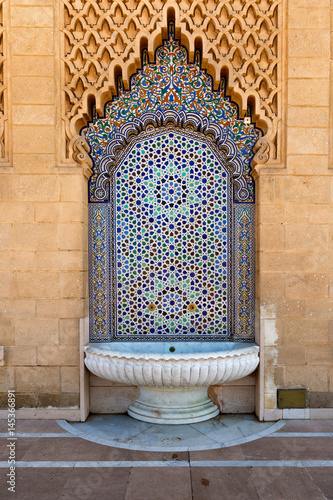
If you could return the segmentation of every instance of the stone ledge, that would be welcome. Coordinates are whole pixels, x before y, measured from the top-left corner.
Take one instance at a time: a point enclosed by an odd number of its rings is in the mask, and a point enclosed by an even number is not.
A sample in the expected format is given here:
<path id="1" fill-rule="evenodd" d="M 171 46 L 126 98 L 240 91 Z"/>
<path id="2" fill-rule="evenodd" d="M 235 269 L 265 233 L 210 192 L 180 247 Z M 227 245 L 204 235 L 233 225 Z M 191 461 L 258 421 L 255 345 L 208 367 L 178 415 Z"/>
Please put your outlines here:
<path id="1" fill-rule="evenodd" d="M 81 413 L 79 409 L 49 408 L 45 409 L 29 408 L 26 408 L 15 411 L 16 419 L 63 419 L 71 421 L 81 421 Z M 8 410 L 0 410 L 0 419 L 7 419 L 8 415 Z"/>
<path id="2" fill-rule="evenodd" d="M 308 408 L 304 409 L 265 409 L 263 421 L 275 421 L 281 419 L 287 420 L 296 419 L 308 420 L 315 419 L 333 419 L 333 408 Z"/>

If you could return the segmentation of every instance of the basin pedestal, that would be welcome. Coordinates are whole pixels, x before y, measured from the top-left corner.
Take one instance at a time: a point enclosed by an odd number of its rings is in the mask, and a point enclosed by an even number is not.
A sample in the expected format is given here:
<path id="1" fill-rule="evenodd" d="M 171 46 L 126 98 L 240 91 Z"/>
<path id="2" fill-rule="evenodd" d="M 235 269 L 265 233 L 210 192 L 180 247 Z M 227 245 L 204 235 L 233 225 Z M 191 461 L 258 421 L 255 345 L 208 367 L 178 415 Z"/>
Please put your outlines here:
<path id="1" fill-rule="evenodd" d="M 132 405 L 128 408 L 128 414 L 134 418 L 145 422 L 161 424 L 187 424 L 200 422 L 211 419 L 219 414 L 219 409 L 209 398 L 207 392 L 207 387 L 181 388 L 160 388 L 140 387 L 140 395 Z"/>

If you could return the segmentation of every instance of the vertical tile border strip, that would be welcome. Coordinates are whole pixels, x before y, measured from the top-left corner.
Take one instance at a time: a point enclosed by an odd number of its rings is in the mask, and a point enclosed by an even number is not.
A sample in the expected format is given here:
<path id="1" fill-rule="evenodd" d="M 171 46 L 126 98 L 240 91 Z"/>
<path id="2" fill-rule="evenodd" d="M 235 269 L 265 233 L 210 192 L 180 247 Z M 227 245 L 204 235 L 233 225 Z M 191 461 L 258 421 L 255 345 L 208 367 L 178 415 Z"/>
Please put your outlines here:
<path id="1" fill-rule="evenodd" d="M 234 280 L 234 309 L 233 340 L 247 340 L 254 341 L 255 317 L 255 226 L 254 222 L 255 214 L 255 206 L 252 204 L 234 204 Z"/>
<path id="2" fill-rule="evenodd" d="M 89 204 L 89 292 L 90 299 L 89 303 L 90 331 L 90 341 L 98 342 L 101 341 L 108 341 L 110 336 L 109 328 L 110 322 L 110 312 L 109 308 L 110 300 L 110 292 L 114 288 L 111 280 L 110 265 L 110 207 L 109 203 Z"/>

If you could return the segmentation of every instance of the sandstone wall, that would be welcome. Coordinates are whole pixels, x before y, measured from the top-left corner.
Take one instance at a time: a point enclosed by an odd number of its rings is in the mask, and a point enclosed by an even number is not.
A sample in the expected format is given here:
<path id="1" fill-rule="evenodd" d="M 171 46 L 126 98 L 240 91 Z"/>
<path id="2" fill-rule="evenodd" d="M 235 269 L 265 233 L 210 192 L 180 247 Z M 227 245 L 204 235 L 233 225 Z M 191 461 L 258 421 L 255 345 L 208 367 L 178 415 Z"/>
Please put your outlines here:
<path id="1" fill-rule="evenodd" d="M 258 195 L 258 295 L 260 303 L 261 334 L 265 347 L 265 395 L 264 404 L 266 409 L 276 408 L 276 388 L 306 387 L 309 391 L 308 406 L 314 408 L 333 408 L 333 355 L 332 314 L 333 228 L 332 127 L 332 52 L 330 55 L 330 38 L 332 42 L 332 3 L 324 0 L 315 4 L 306 0 L 290 1 L 287 18 L 288 28 L 286 39 L 286 60 L 288 79 L 285 83 L 284 98 L 287 104 L 286 139 L 287 151 L 285 169 L 277 170 L 265 167 L 261 171 L 257 181 Z"/>
<path id="2" fill-rule="evenodd" d="M 17 407 L 70 407 L 79 405 L 79 318 L 87 314 L 87 181 L 80 169 L 59 168 L 56 158 L 57 141 L 56 122 L 59 93 L 57 76 L 59 69 L 56 46 L 58 38 L 55 34 L 55 8 L 51 0 L 12 0 L 8 14 L 8 49 L 10 78 L 8 96 L 10 112 L 8 118 L 13 133 L 10 148 L 11 161 L 9 166 L 0 167 L 0 225 L 1 265 L 0 292 L 0 344 L 5 346 L 5 366 L 1 368 L 0 391 L 15 387 L 17 394 Z M 6 406 L 6 393 L 2 404 Z"/>
<path id="3" fill-rule="evenodd" d="M 0 165 L 0 317 L 0 345 L 5 346 L 5 363 L 0 368 L 0 391 L 6 408 L 6 389 L 16 387 L 18 407 L 77 407 L 79 403 L 79 319 L 88 315 L 87 257 L 87 171 L 73 162 L 62 160 L 63 140 L 61 134 L 63 124 L 61 84 L 63 75 L 59 2 L 44 0 L 4 0 L 4 23 L 7 28 L 6 46 L 8 85 L 6 97 L 8 112 L 6 116 L 8 159 Z M 261 368 L 257 381 L 257 410 L 262 418 L 279 418 L 283 413 L 276 411 L 276 388 L 306 387 L 309 391 L 308 405 L 313 408 L 333 408 L 333 196 L 332 157 L 333 103 L 332 34 L 333 24 L 332 1 L 289 0 L 288 11 L 284 11 L 283 51 L 280 55 L 282 71 L 280 137 L 283 144 L 280 161 L 257 166 L 256 175 L 257 203 L 257 337 L 262 350 Z M 254 406 L 248 402 L 250 392 L 253 402 L 253 379 L 247 383 L 250 390 L 242 389 L 244 405 Z M 217 388 L 215 396 L 223 399 Z M 205 8 L 212 0 L 201 3 Z M 96 379 L 91 385 L 99 388 Z"/>

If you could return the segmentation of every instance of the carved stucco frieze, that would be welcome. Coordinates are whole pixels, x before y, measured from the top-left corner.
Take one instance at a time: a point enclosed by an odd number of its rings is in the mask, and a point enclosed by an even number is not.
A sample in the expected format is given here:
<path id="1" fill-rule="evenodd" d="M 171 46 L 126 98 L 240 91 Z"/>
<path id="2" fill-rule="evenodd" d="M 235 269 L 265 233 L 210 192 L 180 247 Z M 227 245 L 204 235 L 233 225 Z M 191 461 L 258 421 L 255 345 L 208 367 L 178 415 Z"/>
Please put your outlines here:
<path id="1" fill-rule="evenodd" d="M 117 94 L 117 78 L 121 74 L 125 88 L 129 88 L 129 78 L 141 65 L 141 49 L 147 47 L 150 60 L 154 61 L 154 53 L 167 33 L 167 23 L 170 16 L 175 18 L 176 32 L 188 50 L 190 60 L 194 58 L 195 48 L 202 48 L 202 64 L 213 77 L 216 87 L 222 75 L 227 79 L 227 93 L 239 105 L 240 115 L 244 117 L 250 104 L 252 116 L 258 126 L 263 129 L 264 137 L 258 146 L 255 161 L 279 160 L 281 152 L 280 124 L 282 111 L 281 94 L 282 70 L 282 0 L 207 0 L 201 1 L 177 0 L 122 0 L 61 0 L 62 66 L 61 82 L 62 96 L 62 160 L 69 162 L 73 158 L 80 163 L 81 155 L 77 153 L 85 151 L 85 164 L 87 150 L 80 140 L 80 130 L 90 118 L 92 103 L 96 105 L 97 110 L 102 116 L 105 103 Z"/>

